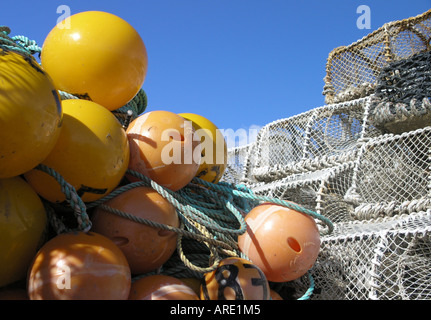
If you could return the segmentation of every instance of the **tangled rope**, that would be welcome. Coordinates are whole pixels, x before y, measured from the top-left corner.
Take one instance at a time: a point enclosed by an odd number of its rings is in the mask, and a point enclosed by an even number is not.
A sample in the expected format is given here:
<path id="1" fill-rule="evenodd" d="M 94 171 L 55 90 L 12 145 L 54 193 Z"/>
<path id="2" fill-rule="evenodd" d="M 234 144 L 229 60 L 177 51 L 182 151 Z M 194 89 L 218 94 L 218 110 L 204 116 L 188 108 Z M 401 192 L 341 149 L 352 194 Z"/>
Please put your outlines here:
<path id="1" fill-rule="evenodd" d="M 91 229 L 91 223 L 86 210 L 98 207 L 108 212 L 157 229 L 167 230 L 178 234 L 177 243 L 177 253 L 162 268 L 148 274 L 161 273 L 186 277 L 195 277 L 216 269 L 221 260 L 227 257 L 240 257 L 248 259 L 238 248 L 236 237 L 247 231 L 244 217 L 249 210 L 260 202 L 271 202 L 309 215 L 322 221 L 331 233 L 333 229 L 333 225 L 328 219 L 312 211 L 287 201 L 254 195 L 252 191 L 241 185 L 233 185 L 222 182 L 215 184 L 207 182 L 198 178 L 194 178 L 191 183 L 182 189 L 175 192 L 161 186 L 152 180 L 130 169 L 127 173 L 141 180 L 121 186 L 103 198 L 93 202 L 85 204 L 79 198 L 75 189 L 57 173 L 44 165 L 40 165 L 36 168 L 53 176 L 60 184 L 68 202 L 73 209 L 78 222 L 78 230 L 87 231 Z M 106 205 L 106 202 L 126 191 L 141 186 L 151 187 L 166 199 L 176 208 L 180 221 L 180 227 L 175 227 L 135 216 L 131 214 Z M 56 232 L 66 232 L 72 230 L 61 224 L 53 215 L 51 222 L 56 228 L 61 227 Z M 308 299 L 314 289 L 314 282 L 312 276 L 308 273 L 310 287 L 301 299 Z M 149 275 L 145 274 L 135 278 Z"/>
<path id="2" fill-rule="evenodd" d="M 0 26 L 0 47 L 6 50 L 14 51 L 15 52 L 20 53 L 28 57 L 34 58 L 33 55 L 41 52 L 41 47 L 38 46 L 35 41 L 23 36 L 19 36 L 9 37 L 11 31 L 9 27 L 4 26 Z"/>

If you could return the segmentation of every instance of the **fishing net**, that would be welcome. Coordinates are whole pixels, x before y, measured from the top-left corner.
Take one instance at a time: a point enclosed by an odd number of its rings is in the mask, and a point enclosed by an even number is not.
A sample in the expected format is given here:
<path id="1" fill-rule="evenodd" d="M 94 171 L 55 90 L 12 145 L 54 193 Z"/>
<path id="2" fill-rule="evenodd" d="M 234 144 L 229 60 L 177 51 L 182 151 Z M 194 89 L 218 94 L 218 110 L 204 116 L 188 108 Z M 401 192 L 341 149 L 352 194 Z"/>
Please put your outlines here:
<path id="1" fill-rule="evenodd" d="M 326 168 L 330 168 L 354 159 L 361 143 L 370 138 L 379 136 L 381 131 L 368 124 L 368 112 L 371 98 L 367 97 L 338 104 L 322 106 L 292 117 L 275 121 L 266 125 L 259 131 L 256 141 L 249 145 L 229 150 L 229 169 L 224 176 L 226 180 L 241 182 L 258 187 L 265 188 L 266 183 L 297 174 L 307 174 Z"/>
<path id="2" fill-rule="evenodd" d="M 329 54 L 326 66 L 326 75 L 324 79 L 325 84 L 323 92 L 325 96 L 325 104 L 331 104 L 351 100 L 367 96 L 374 92 L 377 79 L 383 67 L 387 66 L 391 62 L 402 60 L 408 58 L 417 53 L 425 50 L 429 50 L 430 46 L 431 28 L 431 10 L 417 16 L 402 20 L 390 22 L 356 42 L 349 45 L 336 48 Z"/>

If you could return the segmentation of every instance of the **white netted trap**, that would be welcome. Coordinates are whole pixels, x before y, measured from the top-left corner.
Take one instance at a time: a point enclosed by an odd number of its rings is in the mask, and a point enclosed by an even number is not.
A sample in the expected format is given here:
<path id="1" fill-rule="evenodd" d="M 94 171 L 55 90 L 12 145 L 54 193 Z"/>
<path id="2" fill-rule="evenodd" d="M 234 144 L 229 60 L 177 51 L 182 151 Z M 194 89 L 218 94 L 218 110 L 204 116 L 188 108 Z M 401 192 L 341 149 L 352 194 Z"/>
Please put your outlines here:
<path id="1" fill-rule="evenodd" d="M 430 161 L 431 139 L 431 126 L 398 135 L 386 134 L 372 140 L 363 146 L 359 154 L 352 181 L 352 185 L 346 198 L 356 205 L 352 215 L 353 219 L 363 220 L 414 212 L 425 210 L 430 207 Z"/>
<path id="2" fill-rule="evenodd" d="M 322 245 L 319 257 L 311 272 L 315 281 L 315 290 L 310 299 L 431 299 L 431 277 L 429 273 L 431 265 L 431 249 L 430 174 L 431 126 L 396 135 L 384 133 L 373 126 L 369 118 L 370 101 L 374 98 L 371 96 L 350 101 L 319 107 L 293 117 L 275 121 L 263 127 L 254 143 L 229 150 L 229 167 L 223 179 L 227 182 L 245 184 L 256 194 L 295 202 L 329 219 L 334 225 L 334 230 L 328 235 L 322 227 Z M 305 290 L 309 284 L 308 279 L 302 278 L 287 285 L 299 294 Z"/>
<path id="3" fill-rule="evenodd" d="M 225 176 L 226 180 L 234 182 L 244 182 L 251 185 L 277 180 L 288 176 L 331 167 L 354 159 L 361 143 L 371 137 L 380 135 L 380 131 L 369 125 L 367 121 L 370 98 L 365 98 L 343 103 L 316 108 L 290 118 L 281 119 L 268 124 L 259 131 L 256 141 L 249 145 L 229 150 L 229 170 Z"/>
<path id="4" fill-rule="evenodd" d="M 333 234 L 324 238 L 321 252 L 318 260 L 312 271 L 316 281 L 318 289 L 312 299 L 397 299 L 410 300 L 415 299 L 428 300 L 431 296 L 431 277 L 429 271 L 431 267 L 431 212 L 427 211 L 387 218 L 374 219 L 360 222 L 346 222 L 336 224 Z"/>
<path id="5" fill-rule="evenodd" d="M 372 94 L 375 87 L 377 78 L 380 73 L 382 68 L 391 62 L 398 61 L 409 57 L 416 53 L 430 49 L 431 27 L 431 10 L 420 15 L 402 20 L 389 22 L 358 41 L 347 46 L 341 46 L 330 52 L 326 66 L 325 86 L 324 87 L 325 103 L 329 104 L 352 100 Z"/>

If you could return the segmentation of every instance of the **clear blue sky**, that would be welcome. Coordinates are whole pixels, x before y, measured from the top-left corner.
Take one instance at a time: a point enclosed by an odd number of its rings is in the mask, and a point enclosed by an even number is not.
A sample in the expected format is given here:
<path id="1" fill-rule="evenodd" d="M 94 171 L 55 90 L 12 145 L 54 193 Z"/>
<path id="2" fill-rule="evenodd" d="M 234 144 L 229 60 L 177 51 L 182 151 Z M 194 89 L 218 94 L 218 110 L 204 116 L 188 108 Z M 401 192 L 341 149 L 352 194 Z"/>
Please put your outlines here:
<path id="1" fill-rule="evenodd" d="M 149 58 L 148 72 L 143 88 L 147 93 L 149 101 L 148 110 L 164 109 L 174 112 L 193 112 L 207 117 L 222 129 L 246 129 L 253 125 L 261 126 L 278 119 L 293 116 L 324 104 L 323 90 L 326 60 L 330 51 L 336 47 L 352 43 L 390 21 L 403 19 L 420 14 L 431 8 L 431 0 L 361 0 L 308 0 L 304 1 L 276 0 L 96 0 L 38 0 L 4 1 L 0 15 L 0 25 L 6 25 L 12 29 L 11 35 L 24 35 L 36 41 L 41 47 L 46 36 L 56 23 L 60 15 L 57 11 L 59 5 L 69 5 L 72 14 L 89 10 L 106 11 L 120 16 L 136 28 L 145 42 Z M 368 5 L 371 10 L 371 29 L 358 29 L 356 23 L 360 15 L 356 12 L 358 5 Z"/>

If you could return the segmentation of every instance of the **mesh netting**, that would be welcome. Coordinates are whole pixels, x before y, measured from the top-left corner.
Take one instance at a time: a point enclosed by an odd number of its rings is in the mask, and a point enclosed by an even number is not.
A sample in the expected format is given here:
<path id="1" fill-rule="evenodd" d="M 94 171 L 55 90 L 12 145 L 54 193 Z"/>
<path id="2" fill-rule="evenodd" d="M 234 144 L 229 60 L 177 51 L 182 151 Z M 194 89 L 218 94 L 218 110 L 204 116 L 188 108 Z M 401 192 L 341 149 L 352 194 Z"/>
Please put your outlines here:
<path id="1" fill-rule="evenodd" d="M 357 205 L 351 216 L 356 219 L 368 219 L 426 210 L 430 204 L 429 193 L 430 171 L 430 160 L 429 153 L 431 146 L 431 127 L 424 128 L 398 135 L 387 134 L 371 141 L 364 145 L 358 158 L 348 198 Z"/>
<path id="2" fill-rule="evenodd" d="M 368 124 L 368 111 L 370 101 L 369 97 L 338 104 L 319 107 L 293 117 L 275 121 L 264 126 L 259 132 L 255 143 L 242 147 L 229 150 L 229 169 L 225 175 L 226 180 L 234 182 L 244 182 L 255 186 L 297 174 L 307 173 L 326 168 L 330 168 L 355 158 L 360 145 L 367 139 L 381 135 L 380 131 Z"/>
<path id="3" fill-rule="evenodd" d="M 431 213 L 427 211 L 414 213 L 397 217 L 370 220 L 359 223 L 355 222 L 346 222 L 337 224 L 332 235 L 324 239 L 320 256 L 313 270 L 313 274 L 316 279 L 316 289 L 313 299 L 430 299 L 431 295 L 431 278 L 429 272 L 431 265 L 431 250 L 430 233 Z"/>
<path id="4" fill-rule="evenodd" d="M 323 93 L 325 96 L 325 103 L 329 104 L 352 100 L 370 95 L 374 90 L 377 78 L 382 68 L 391 62 L 405 59 L 419 52 L 430 49 L 431 27 L 431 10 L 422 14 L 408 19 L 387 23 L 380 28 L 354 43 L 347 46 L 342 46 L 335 49 L 329 54 L 326 69 L 325 84 Z"/>
<path id="5" fill-rule="evenodd" d="M 371 299 L 390 300 L 429 300 L 431 295 L 431 279 L 429 272 L 431 265 L 431 248 L 430 235 L 431 211 L 414 213 L 395 218 L 388 218 L 365 221 L 360 223 L 356 222 L 346 222 L 336 224 L 333 233 L 324 239 L 319 257 L 311 272 L 316 284 L 311 300 L 367 300 Z M 299 295 L 301 291 L 307 288 L 307 279 L 303 277 L 289 283 L 290 290 Z"/>
<path id="6" fill-rule="evenodd" d="M 321 250 L 315 264 L 308 274 L 291 282 L 271 285 L 291 298 L 332 299 L 431 299 L 431 232 L 430 174 L 431 166 L 431 128 L 422 123 L 418 129 L 389 133 L 377 123 L 375 100 L 382 98 L 376 85 L 377 79 L 383 79 L 384 73 L 396 75 L 401 91 L 413 87 L 404 83 L 406 76 L 401 72 L 392 72 L 400 66 L 395 61 L 405 62 L 430 49 L 431 10 L 417 17 L 389 24 L 350 46 L 337 48 L 328 58 L 325 92 L 327 104 L 296 116 L 271 122 L 260 130 L 255 143 L 229 150 L 227 169 L 221 182 L 215 186 L 196 179 L 180 193 L 170 193 L 142 176 L 138 185 L 149 185 L 175 204 L 182 221 L 177 252 L 158 272 L 200 277 L 203 271 L 212 269 L 223 256 L 240 255 L 234 237 L 244 228 L 242 215 L 259 201 L 270 201 L 292 207 L 286 201 L 297 203 L 297 209 L 314 217 L 321 232 Z M 96 203 L 84 204 L 68 187 L 68 183 L 59 179 L 78 220 L 88 228 L 86 210 L 102 204 L 107 198 Z M 146 108 L 146 95 L 142 90 L 131 102 L 115 113 L 124 126 Z M 6 37 L 9 31 L 0 29 L 0 33 L 7 45 L 22 50 L 32 47 L 31 54 L 37 53 L 40 48 L 22 38 L 10 39 Z M 402 102 L 399 95 L 391 95 L 392 104 L 411 105 L 412 97 Z M 109 197 L 137 185 L 127 183 Z M 428 60 L 420 58 L 413 69 L 417 70 L 422 61 L 429 68 Z M 63 92 L 62 99 L 75 98 Z M 419 68 L 427 79 L 427 68 Z M 152 226 L 152 221 L 138 221 Z M 428 102 L 426 93 L 423 97 L 424 104 Z"/>

